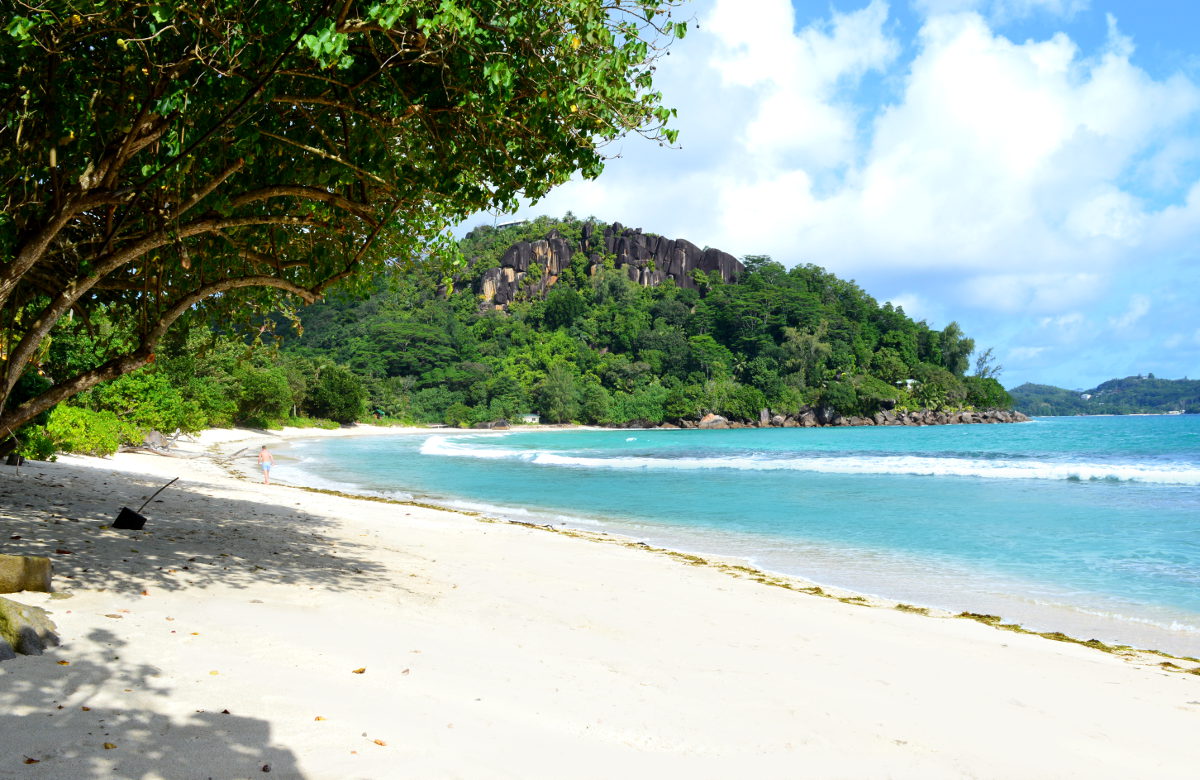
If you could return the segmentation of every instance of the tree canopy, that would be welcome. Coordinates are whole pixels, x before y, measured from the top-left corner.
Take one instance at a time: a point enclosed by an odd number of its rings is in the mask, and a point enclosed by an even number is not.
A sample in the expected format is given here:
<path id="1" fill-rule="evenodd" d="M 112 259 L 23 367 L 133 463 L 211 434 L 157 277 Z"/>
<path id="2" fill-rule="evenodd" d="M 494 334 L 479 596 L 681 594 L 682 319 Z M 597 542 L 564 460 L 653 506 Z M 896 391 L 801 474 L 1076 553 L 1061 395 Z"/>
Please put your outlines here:
<path id="1" fill-rule="evenodd" d="M 974 344 L 954 321 L 937 331 L 908 317 L 901 308 L 879 303 L 857 285 L 810 264 L 787 269 L 767 257 L 747 258 L 746 272 L 730 285 L 711 278 L 701 291 L 679 287 L 670 281 L 649 288 L 632 281 L 624 269 L 598 265 L 592 275 L 580 269 L 589 261 L 580 249 L 543 297 L 535 285 L 522 290 L 503 312 L 480 304 L 481 279 L 515 241 L 541 238 L 553 231 L 578 247 L 585 223 L 569 214 L 561 219 L 541 217 L 519 225 L 475 228 L 461 242 L 462 253 L 472 261 L 451 291 L 419 273 L 381 275 L 368 297 L 334 295 L 302 312 L 303 334 L 283 338 L 282 353 L 343 364 L 362 376 L 373 406 L 387 416 L 413 422 L 481 423 L 537 410 L 548 421 L 574 421 L 599 424 L 693 420 L 710 411 L 741 421 L 757 421 L 762 408 L 792 416 L 807 406 L 825 406 L 847 416 L 871 415 L 882 409 L 1006 408 L 1011 400 L 994 376 L 965 376 Z"/>
<path id="2" fill-rule="evenodd" d="M 0 35 L 0 201 L 0 431 L 15 429 L 66 398 L 153 361 L 157 346 L 178 319 L 205 320 L 221 330 L 270 328 L 269 313 L 316 300 L 333 284 L 390 261 L 416 262 L 438 254 L 447 226 L 481 209 L 512 206 L 519 195 L 536 199 L 577 171 L 593 177 L 602 169 L 605 143 L 631 131 L 672 143 L 671 114 L 652 87 L 653 64 L 667 43 L 687 28 L 670 17 L 680 0 L 255 0 L 203 0 L 173 5 L 150 0 L 18 0 Z M 77 320 L 93 330 L 89 359 L 34 382 L 57 329 Z M 105 336 L 93 315 L 104 311 Z"/>

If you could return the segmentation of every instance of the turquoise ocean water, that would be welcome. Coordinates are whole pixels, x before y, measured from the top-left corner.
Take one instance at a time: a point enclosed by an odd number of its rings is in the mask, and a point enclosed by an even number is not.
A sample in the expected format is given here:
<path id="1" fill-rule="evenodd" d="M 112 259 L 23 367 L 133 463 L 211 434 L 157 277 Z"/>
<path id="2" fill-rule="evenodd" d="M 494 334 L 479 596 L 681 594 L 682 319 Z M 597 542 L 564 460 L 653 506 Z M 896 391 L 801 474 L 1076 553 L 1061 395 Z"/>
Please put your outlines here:
<path id="1" fill-rule="evenodd" d="M 706 554 L 742 557 L 759 567 L 865 593 L 941 608 L 994 613 L 1030 627 L 1200 656 L 1200 416 L 1041 418 L 1025 424 L 716 431 L 562 431 L 494 433 L 455 433 L 296 441 L 279 476 L 286 481 L 419 499 L 511 518 L 614 532 L 659 545 Z"/>

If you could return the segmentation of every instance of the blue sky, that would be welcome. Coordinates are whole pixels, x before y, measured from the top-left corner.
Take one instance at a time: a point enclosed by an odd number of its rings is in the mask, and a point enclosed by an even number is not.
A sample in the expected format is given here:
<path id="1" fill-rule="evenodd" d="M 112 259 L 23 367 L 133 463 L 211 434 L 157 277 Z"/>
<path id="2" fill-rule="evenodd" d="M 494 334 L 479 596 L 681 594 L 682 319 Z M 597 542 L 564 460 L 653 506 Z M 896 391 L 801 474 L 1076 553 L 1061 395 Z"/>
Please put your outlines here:
<path id="1" fill-rule="evenodd" d="M 766 253 L 787 266 L 811 262 L 856 281 L 879 301 L 893 301 L 936 328 L 956 319 L 981 348 L 992 347 L 1005 369 L 1000 380 L 1010 387 L 1030 380 L 1078 389 L 1129 374 L 1200 378 L 1200 40 L 1200 4 L 1151 0 L 849 0 L 820 3 L 779 0 L 700 0 L 687 8 L 699 24 L 659 67 L 657 85 L 679 111 L 680 149 L 666 149 L 633 137 L 609 148 L 615 157 L 597 181 L 572 181 L 517 215 L 593 215 L 742 255 Z"/>

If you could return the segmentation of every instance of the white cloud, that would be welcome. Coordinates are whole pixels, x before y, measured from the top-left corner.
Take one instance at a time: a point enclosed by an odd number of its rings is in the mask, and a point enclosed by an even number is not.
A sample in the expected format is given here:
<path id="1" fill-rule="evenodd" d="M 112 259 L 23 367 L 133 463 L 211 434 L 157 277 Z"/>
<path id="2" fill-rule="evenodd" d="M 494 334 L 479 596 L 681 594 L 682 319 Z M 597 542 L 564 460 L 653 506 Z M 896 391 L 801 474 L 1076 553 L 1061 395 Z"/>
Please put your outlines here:
<path id="1" fill-rule="evenodd" d="M 889 301 L 893 306 L 902 308 L 907 316 L 915 320 L 929 319 L 931 315 L 929 302 L 917 293 L 905 293 L 889 297 Z"/>
<path id="2" fill-rule="evenodd" d="M 1026 18 L 1037 13 L 1043 13 L 1059 17 L 1072 17 L 1090 6 L 1089 0 L 914 0 L 913 5 L 916 10 L 929 16 L 963 12 L 978 12 L 1000 22 Z"/>
<path id="3" fill-rule="evenodd" d="M 1044 346 L 1028 346 L 1024 347 L 1015 347 L 1008 351 L 1008 359 L 1015 361 L 1027 361 L 1036 359 L 1045 353 L 1048 348 Z"/>
<path id="4" fill-rule="evenodd" d="M 795 34 L 794 9 L 788 0 L 761 0 L 749 14 L 742 0 L 717 0 L 703 27 L 716 31 L 717 52 L 712 62 L 724 85 L 749 88 L 757 95 L 757 107 L 744 126 L 740 139 L 748 157 L 761 171 L 782 165 L 821 169 L 838 167 L 852 160 L 858 109 L 836 97 L 839 88 L 889 64 L 898 56 L 898 44 L 881 32 L 888 15 L 888 4 L 875 0 L 863 9 L 849 14 L 834 13 L 828 23 L 808 27 Z"/>
<path id="5" fill-rule="evenodd" d="M 1127 330 L 1141 320 L 1151 310 L 1151 302 L 1148 296 L 1140 294 L 1131 295 L 1129 308 L 1120 315 L 1109 319 L 1110 325 L 1117 330 Z"/>
<path id="6" fill-rule="evenodd" d="M 899 101 L 881 112 L 866 138 L 855 139 L 867 149 L 834 188 L 821 188 L 815 166 L 752 168 L 727 173 L 721 188 L 717 245 L 737 246 L 747 224 L 767 218 L 774 227 L 770 245 L 753 247 L 779 256 L 796 246 L 838 272 L 859 275 L 897 266 L 948 273 L 967 280 L 967 287 L 1001 285 L 1000 295 L 981 290 L 975 301 L 1004 311 L 1027 305 L 1050 307 L 1102 289 L 1101 275 L 1157 231 L 1167 218 L 1175 229 L 1195 233 L 1200 223 L 1200 204 L 1158 214 L 1121 186 L 1123 174 L 1200 107 L 1200 91 L 1183 77 L 1157 82 L 1128 61 L 1129 47 L 1115 31 L 1106 50 L 1089 61 L 1065 35 L 1018 44 L 995 34 L 978 14 L 930 17 L 920 35 L 921 49 L 910 66 Z M 1023 291 L 1019 279 L 1049 268 L 1074 288 L 1063 293 Z M 999 267 L 1018 278 L 998 281 L 991 272 Z"/>
<path id="7" fill-rule="evenodd" d="M 1048 338 L 1060 345 L 1070 345 L 1077 344 L 1085 340 L 1091 335 L 1093 330 L 1088 319 L 1082 312 L 1076 311 L 1060 315 L 1044 317 L 1038 323 L 1038 335 L 1042 338 Z"/>
<path id="8" fill-rule="evenodd" d="M 1046 317 L 1041 319 L 1039 325 L 1043 328 L 1052 328 L 1057 329 L 1074 328 L 1083 324 L 1085 319 L 1083 314 L 1079 312 L 1073 312 L 1055 317 Z"/>
<path id="9" fill-rule="evenodd" d="M 968 329 L 979 343 L 1038 345 L 1044 367 L 1077 360 L 1092 339 L 1114 335 L 1097 309 L 1123 311 L 1132 292 L 1148 291 L 1161 258 L 1182 258 L 1200 239 L 1200 187 L 1194 168 L 1200 156 L 1200 88 L 1183 74 L 1155 78 L 1136 65 L 1133 42 L 1110 16 L 1107 43 L 1084 52 L 1065 31 L 1042 40 L 1014 41 L 1000 33 L 1003 15 L 1039 14 L 1064 21 L 1088 8 L 1072 0 L 926 0 L 918 5 L 928 13 L 916 38 L 903 41 L 882 0 L 805 25 L 786 0 L 697 0 L 698 27 L 661 64 L 656 84 L 679 111 L 681 151 L 630 140 L 612 150 L 623 153 L 597 182 L 571 182 L 528 213 L 592 214 L 741 254 L 768 254 L 788 266 L 809 261 L 858 282 L 879 299 L 900 302 L 910 314 L 988 323 L 993 331 Z M 1047 317 L 1059 323 L 1060 340 L 1034 327 Z M 1086 324 L 1074 327 L 1067 313 L 1085 312 Z M 1127 268 L 1146 268 L 1130 287 Z M 1166 303 L 1155 293 L 1157 319 L 1165 315 Z M 1190 334 L 1193 325 L 1181 321 L 1174 329 Z"/>

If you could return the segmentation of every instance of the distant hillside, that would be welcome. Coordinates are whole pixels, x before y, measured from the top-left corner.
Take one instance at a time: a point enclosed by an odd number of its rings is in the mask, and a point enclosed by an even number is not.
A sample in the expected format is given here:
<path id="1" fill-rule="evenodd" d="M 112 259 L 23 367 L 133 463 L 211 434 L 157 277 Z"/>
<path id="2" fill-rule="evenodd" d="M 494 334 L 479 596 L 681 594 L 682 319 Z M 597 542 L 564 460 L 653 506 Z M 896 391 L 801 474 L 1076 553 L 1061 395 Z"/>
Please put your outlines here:
<path id="1" fill-rule="evenodd" d="M 1200 414 L 1200 380 L 1181 379 L 1177 380 L 1159 379 L 1151 375 L 1109 380 L 1092 389 L 1084 391 L 1068 390 L 1052 386 L 1027 383 L 1010 390 L 1013 401 L 1013 408 L 1029 415 L 1044 416 L 1063 416 L 1097 414 L 1118 414 L 1163 413 L 1177 411 Z"/>
<path id="2" fill-rule="evenodd" d="M 759 424 L 929 424 L 962 420 L 990 422 L 1000 418 L 978 415 L 981 410 L 1007 410 L 1010 400 L 996 378 L 967 374 L 975 344 L 954 321 L 937 331 L 889 303 L 880 304 L 860 287 L 811 264 L 787 268 L 762 255 L 738 259 L 724 251 L 614 223 L 569 215 L 473 229 L 458 245 L 464 262 L 453 284 L 444 285 L 444 277 L 401 269 L 380 279 L 368 298 L 333 295 L 301 311 L 302 336 L 285 336 L 282 351 L 345 366 L 363 384 L 371 410 L 386 418 L 470 426 L 538 414 L 542 421 L 614 425 L 689 425 L 714 414 L 732 423 Z"/>

